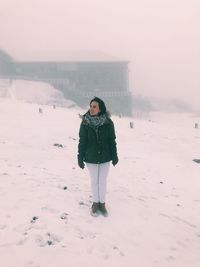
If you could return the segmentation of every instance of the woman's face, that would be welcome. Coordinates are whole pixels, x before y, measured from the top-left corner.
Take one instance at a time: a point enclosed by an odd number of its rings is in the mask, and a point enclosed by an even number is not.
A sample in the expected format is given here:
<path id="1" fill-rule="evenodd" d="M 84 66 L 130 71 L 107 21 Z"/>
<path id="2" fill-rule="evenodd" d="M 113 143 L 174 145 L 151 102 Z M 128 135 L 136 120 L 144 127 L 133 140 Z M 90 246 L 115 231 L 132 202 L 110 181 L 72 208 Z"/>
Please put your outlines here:
<path id="1" fill-rule="evenodd" d="M 98 102 L 94 101 L 92 103 L 91 101 L 90 108 L 90 115 L 94 116 L 98 114 L 100 111 Z"/>

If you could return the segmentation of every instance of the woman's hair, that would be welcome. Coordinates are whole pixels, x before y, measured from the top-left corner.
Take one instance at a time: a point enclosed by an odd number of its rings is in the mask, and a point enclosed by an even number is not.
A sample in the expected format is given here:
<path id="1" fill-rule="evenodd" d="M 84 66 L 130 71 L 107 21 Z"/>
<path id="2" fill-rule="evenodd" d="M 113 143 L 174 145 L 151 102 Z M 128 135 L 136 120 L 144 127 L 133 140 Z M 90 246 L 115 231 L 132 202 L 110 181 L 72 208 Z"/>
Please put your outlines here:
<path id="1" fill-rule="evenodd" d="M 101 115 L 106 113 L 107 109 L 106 111 L 106 107 L 104 101 L 97 97 L 94 97 L 90 102 L 90 106 L 93 101 L 97 102 L 99 106 L 100 111 L 99 115 L 100 113 Z"/>

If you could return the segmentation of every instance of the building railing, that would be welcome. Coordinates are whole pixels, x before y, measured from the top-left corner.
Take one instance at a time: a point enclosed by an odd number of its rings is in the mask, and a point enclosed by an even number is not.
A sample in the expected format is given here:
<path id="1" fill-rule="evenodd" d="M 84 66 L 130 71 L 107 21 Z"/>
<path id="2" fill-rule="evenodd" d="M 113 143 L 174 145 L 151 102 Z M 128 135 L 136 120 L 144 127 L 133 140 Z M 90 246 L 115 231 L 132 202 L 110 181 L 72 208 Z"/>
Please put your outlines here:
<path id="1" fill-rule="evenodd" d="M 15 75 L 9 76 L 4 75 L 0 75 L 0 79 L 4 79 L 10 82 L 11 84 L 12 80 L 19 80 L 33 81 L 44 82 L 49 83 L 53 85 L 67 85 L 66 89 L 65 87 L 66 92 L 69 92 L 75 96 L 79 97 L 83 97 L 90 98 L 94 96 L 105 97 L 109 98 L 110 97 L 131 97 L 131 92 L 126 90 L 119 91 L 115 91 L 112 89 L 106 89 L 106 91 L 101 91 L 101 89 L 96 89 L 95 87 L 93 91 L 82 91 L 76 87 L 75 81 L 74 83 L 69 81 L 69 79 L 65 78 L 44 78 L 23 76 Z"/>
<path id="2" fill-rule="evenodd" d="M 110 97 L 131 97 L 131 92 L 127 91 L 103 91 L 105 92 L 100 91 L 96 92 L 96 91 L 85 92 L 79 91 L 80 92 L 75 91 L 75 95 L 80 97 L 84 97 L 89 98 L 96 96 L 109 98 Z"/>

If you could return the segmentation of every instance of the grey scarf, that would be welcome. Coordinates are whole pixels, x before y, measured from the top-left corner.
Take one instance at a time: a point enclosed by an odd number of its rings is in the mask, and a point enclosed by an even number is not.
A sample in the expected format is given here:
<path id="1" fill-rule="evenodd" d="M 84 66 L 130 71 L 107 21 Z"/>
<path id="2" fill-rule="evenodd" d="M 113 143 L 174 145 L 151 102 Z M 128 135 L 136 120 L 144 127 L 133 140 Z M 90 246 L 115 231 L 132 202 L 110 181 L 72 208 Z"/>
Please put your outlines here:
<path id="1" fill-rule="evenodd" d="M 96 129 L 101 126 L 106 122 L 107 118 L 106 114 L 105 114 L 98 116 L 91 116 L 88 111 L 84 117 L 85 121 L 93 128 Z"/>

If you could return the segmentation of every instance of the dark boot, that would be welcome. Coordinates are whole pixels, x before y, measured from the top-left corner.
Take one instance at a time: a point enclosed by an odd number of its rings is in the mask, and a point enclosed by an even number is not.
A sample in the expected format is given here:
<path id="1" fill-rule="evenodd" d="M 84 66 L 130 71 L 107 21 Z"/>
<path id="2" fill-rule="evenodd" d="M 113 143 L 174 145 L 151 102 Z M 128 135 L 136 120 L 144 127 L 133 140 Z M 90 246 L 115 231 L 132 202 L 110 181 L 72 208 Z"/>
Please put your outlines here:
<path id="1" fill-rule="evenodd" d="M 98 216 L 99 208 L 99 203 L 95 202 L 93 202 L 91 209 L 91 215 L 94 216 Z"/>
<path id="2" fill-rule="evenodd" d="M 99 209 L 103 216 L 106 217 L 108 216 L 108 214 L 107 210 L 105 206 L 105 203 L 99 203 Z"/>

